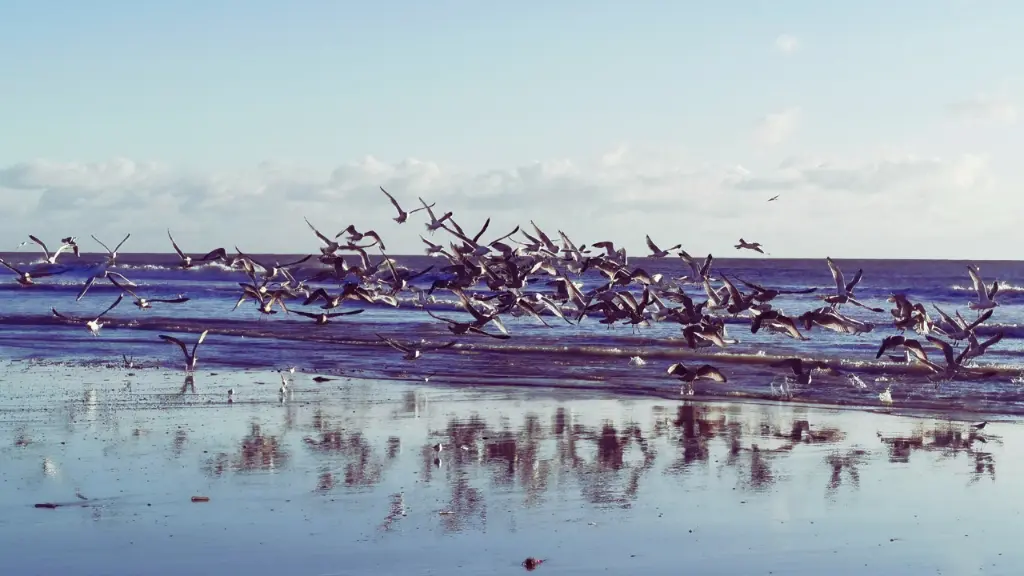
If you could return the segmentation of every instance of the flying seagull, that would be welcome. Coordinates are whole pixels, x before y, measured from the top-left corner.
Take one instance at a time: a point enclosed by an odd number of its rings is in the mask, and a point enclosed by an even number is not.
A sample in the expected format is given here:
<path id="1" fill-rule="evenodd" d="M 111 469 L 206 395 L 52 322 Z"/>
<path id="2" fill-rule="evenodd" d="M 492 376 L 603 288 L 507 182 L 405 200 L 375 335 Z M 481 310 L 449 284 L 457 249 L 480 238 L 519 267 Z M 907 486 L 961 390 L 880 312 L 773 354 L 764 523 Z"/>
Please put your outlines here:
<path id="1" fill-rule="evenodd" d="M 398 216 L 392 219 L 399 224 L 406 222 L 409 215 L 425 209 L 428 207 L 421 207 L 407 212 L 403 210 L 395 198 L 381 186 L 380 189 L 388 198 L 398 212 Z M 428 208 L 432 208 L 436 204 L 431 204 Z"/>
<path id="2" fill-rule="evenodd" d="M 149 299 L 138 296 L 135 292 L 128 287 L 121 284 L 113 277 L 108 276 L 109 281 L 124 292 L 128 293 L 135 300 L 134 305 L 141 310 L 151 308 L 151 303 L 159 303 L 176 304 L 188 302 L 191 298 L 183 296 L 179 296 L 175 298 L 163 299 Z"/>
<path id="3" fill-rule="evenodd" d="M 735 245 L 736 250 L 745 249 L 755 251 L 759 253 L 764 254 L 761 243 L 755 242 L 748 242 L 741 238 L 740 237 L 739 244 Z"/>
<path id="4" fill-rule="evenodd" d="M 226 259 L 226 252 L 224 248 L 217 248 L 209 252 L 200 258 L 194 260 L 191 256 L 186 255 L 179 247 L 174 240 L 168 228 L 168 236 L 175 251 L 181 259 L 180 266 L 184 269 L 188 269 L 192 267 L 195 261 L 204 262 L 222 259 Z"/>
<path id="5" fill-rule="evenodd" d="M 35 278 L 40 278 L 64 273 L 70 271 L 67 268 L 54 271 L 37 272 L 23 271 L 10 264 L 2 259 L 0 259 L 0 264 L 18 275 L 17 282 L 23 286 L 30 286 L 35 284 L 34 281 Z"/>
<path id="6" fill-rule="evenodd" d="M 94 234 L 90 236 L 105 249 L 108 253 L 108 258 L 107 263 L 111 265 L 114 264 L 118 254 L 118 251 L 123 244 L 128 240 L 131 234 L 129 233 L 117 244 L 113 250 L 112 250 L 104 243 L 98 239 Z"/>
<path id="7" fill-rule="evenodd" d="M 681 249 L 681 243 L 664 250 L 660 249 L 653 241 L 649 235 L 645 236 L 647 248 L 648 247 L 652 253 L 647 257 L 654 258 L 662 258 L 669 255 L 674 250 Z"/>
<path id="8" fill-rule="evenodd" d="M 29 235 L 30 239 L 41 247 L 44 253 L 46 263 L 52 264 L 56 264 L 59 255 L 66 250 L 71 249 L 77 256 L 79 253 L 79 249 L 74 237 L 70 237 L 63 239 L 61 246 L 53 253 L 51 254 L 44 243 L 40 239 L 33 235 Z"/>
<path id="9" fill-rule="evenodd" d="M 119 305 L 125 295 L 120 293 L 116 300 L 106 309 L 93 319 L 85 321 L 82 319 L 66 316 L 58 312 L 55 308 L 51 308 L 51 312 L 54 316 L 66 321 L 74 323 L 84 323 L 94 337 L 105 324 L 99 321 L 101 318 Z"/>
<path id="10" fill-rule="evenodd" d="M 436 350 L 448 348 L 455 345 L 456 341 L 451 341 L 445 344 L 437 345 L 429 345 L 424 343 L 418 344 L 403 344 L 379 334 L 376 334 L 380 340 L 396 350 L 400 351 L 404 354 L 403 359 L 409 361 L 415 360 L 421 357 L 423 352 L 430 350 Z"/>
<path id="11" fill-rule="evenodd" d="M 185 357 L 185 369 L 186 373 L 193 373 L 197 362 L 196 352 L 198 347 L 204 340 L 208 333 L 208 330 L 204 330 L 200 335 L 198 339 L 192 347 L 190 351 L 184 342 L 174 337 L 168 335 L 160 334 L 159 337 L 165 341 L 177 344 L 181 349 Z"/>
<path id="12" fill-rule="evenodd" d="M 980 275 L 980 271 L 976 266 L 968 265 L 968 270 L 975 290 L 978 296 L 978 302 L 971 301 L 968 305 L 969 309 L 978 311 L 991 309 L 999 305 L 993 299 L 999 291 L 998 281 L 994 281 L 991 288 L 987 288 Z"/>

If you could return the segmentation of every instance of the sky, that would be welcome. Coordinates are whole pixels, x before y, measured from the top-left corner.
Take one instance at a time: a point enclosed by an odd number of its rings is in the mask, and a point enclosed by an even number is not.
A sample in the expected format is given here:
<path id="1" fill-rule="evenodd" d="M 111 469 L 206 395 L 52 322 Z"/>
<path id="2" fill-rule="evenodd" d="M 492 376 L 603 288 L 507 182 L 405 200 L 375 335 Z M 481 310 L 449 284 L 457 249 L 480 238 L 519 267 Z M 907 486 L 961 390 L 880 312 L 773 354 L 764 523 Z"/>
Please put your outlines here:
<path id="1" fill-rule="evenodd" d="M 494 238 L 531 219 L 552 235 L 563 229 L 578 245 L 609 240 L 643 256 L 645 233 L 663 247 L 681 243 L 690 254 L 745 255 L 733 248 L 739 238 L 761 242 L 772 257 L 1017 259 L 1024 232 L 1016 217 L 1024 212 L 1024 164 L 1014 157 L 1024 146 L 1020 109 L 1024 85 L 1024 2 L 939 0 L 820 2 L 805 0 L 692 2 L 563 0 L 500 3 L 465 0 L 132 2 L 109 0 L 58 4 L 23 0 L 0 0 L 0 251 L 12 250 L 31 232 L 52 243 L 74 234 L 87 251 L 98 249 L 90 233 L 111 245 L 130 232 L 124 252 L 169 251 L 167 228 L 189 253 L 236 246 L 249 253 L 316 251 L 318 244 L 302 217 L 331 235 L 350 225 L 379 232 L 392 255 L 422 251 L 423 212 L 400 225 L 379 186 L 387 188 L 408 211 L 426 199 L 470 230 L 489 217 Z"/>

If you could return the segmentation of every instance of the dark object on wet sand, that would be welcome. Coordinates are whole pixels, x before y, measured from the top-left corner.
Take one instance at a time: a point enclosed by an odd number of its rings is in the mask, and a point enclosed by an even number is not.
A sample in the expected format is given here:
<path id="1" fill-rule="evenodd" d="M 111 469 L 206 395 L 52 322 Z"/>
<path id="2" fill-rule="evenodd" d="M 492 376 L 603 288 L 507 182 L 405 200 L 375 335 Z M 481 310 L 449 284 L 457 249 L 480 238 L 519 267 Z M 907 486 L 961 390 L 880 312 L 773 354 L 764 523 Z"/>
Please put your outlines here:
<path id="1" fill-rule="evenodd" d="M 211 498 L 204 496 L 192 496 L 191 501 L 195 503 L 198 502 L 209 502 Z"/>
<path id="2" fill-rule="evenodd" d="M 34 505 L 35 508 L 52 509 L 59 507 L 59 504 L 53 503 L 38 503 Z"/>
<path id="3" fill-rule="evenodd" d="M 329 378 L 321 376 L 317 376 L 312 379 L 315 382 L 320 383 L 330 381 L 334 379 L 330 378 Z"/>
<path id="4" fill-rule="evenodd" d="M 531 557 L 529 557 L 522 562 L 523 567 L 528 571 L 535 570 L 538 566 L 544 562 L 544 560 Z"/>

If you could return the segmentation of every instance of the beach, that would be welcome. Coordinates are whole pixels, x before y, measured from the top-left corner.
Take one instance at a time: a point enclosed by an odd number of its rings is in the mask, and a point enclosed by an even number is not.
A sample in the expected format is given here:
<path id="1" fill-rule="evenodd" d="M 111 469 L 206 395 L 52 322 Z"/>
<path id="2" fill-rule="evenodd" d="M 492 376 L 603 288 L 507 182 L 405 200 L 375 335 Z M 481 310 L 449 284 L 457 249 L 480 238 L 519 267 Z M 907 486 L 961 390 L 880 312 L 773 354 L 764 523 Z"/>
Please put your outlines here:
<path id="1" fill-rule="evenodd" d="M 957 574 L 1012 573 L 1023 557 L 1011 539 L 1022 508 L 1013 483 L 1023 437 L 1016 421 L 990 422 L 981 430 L 947 417 L 806 406 L 798 403 L 716 402 L 616 396 L 609 392 L 444 384 L 443 377 L 407 382 L 341 377 L 315 383 L 312 373 L 285 373 L 290 380 L 282 398 L 280 373 L 262 370 L 197 370 L 192 387 L 184 389 L 181 370 L 87 367 L 13 360 L 0 367 L 0 510 L 0 540 L 7 574 L 444 574 L 519 573 L 527 557 L 544 560 L 535 571 L 553 574 L 821 574 Z"/>

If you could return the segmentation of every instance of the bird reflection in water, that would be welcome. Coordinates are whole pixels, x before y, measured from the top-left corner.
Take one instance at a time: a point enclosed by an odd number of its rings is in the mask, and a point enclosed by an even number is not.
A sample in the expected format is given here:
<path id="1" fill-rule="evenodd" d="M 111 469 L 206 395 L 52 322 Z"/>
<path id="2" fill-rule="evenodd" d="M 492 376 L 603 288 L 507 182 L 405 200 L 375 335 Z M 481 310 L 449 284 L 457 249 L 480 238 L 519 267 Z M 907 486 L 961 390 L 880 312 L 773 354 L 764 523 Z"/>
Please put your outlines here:
<path id="1" fill-rule="evenodd" d="M 343 473 L 343 484 L 348 487 L 377 485 L 383 477 L 384 464 L 361 432 L 348 432 L 341 428 L 334 428 L 322 414 L 314 415 L 314 428 L 319 427 L 317 437 L 307 436 L 303 440 L 306 445 L 315 452 L 332 456 L 332 466 L 336 466 L 337 456 L 344 458 Z M 334 487 L 333 473 L 329 470 L 321 473 L 321 481 L 326 473 L 332 477 L 328 488 L 320 488 L 323 492 Z M 320 486 L 325 486 L 324 482 L 320 481 Z"/>
<path id="2" fill-rule="evenodd" d="M 568 404 L 553 407 L 548 418 L 529 411 L 517 422 L 506 416 L 490 419 L 478 414 L 448 418 L 443 427 L 416 438 L 414 450 L 404 450 L 403 439 L 380 428 L 361 430 L 364 421 L 380 427 L 372 419 L 352 418 L 348 409 L 334 416 L 328 407 L 296 412 L 298 418 L 310 413 L 312 418 L 295 424 L 305 430 L 304 447 L 315 462 L 312 468 L 315 490 L 322 493 L 378 486 L 403 456 L 411 466 L 419 463 L 418 484 L 442 486 L 447 495 L 441 507 L 433 508 L 444 531 L 455 532 L 487 527 L 488 489 L 520 499 L 524 508 L 540 507 L 553 494 L 575 492 L 587 503 L 599 507 L 628 508 L 634 505 L 642 488 L 652 483 L 650 474 L 663 474 L 681 485 L 710 476 L 720 483 L 735 483 L 736 492 L 765 492 L 793 477 L 820 473 L 826 499 L 834 499 L 841 490 L 859 490 L 862 468 L 871 461 L 872 453 L 856 446 L 844 446 L 848 435 L 827 423 L 828 416 L 813 418 L 798 409 L 783 417 L 775 406 L 708 405 L 685 401 L 677 404 L 653 406 L 648 417 L 585 419 Z M 991 453 L 979 449 L 1000 440 L 964 425 L 942 424 L 929 431 L 920 430 L 905 437 L 881 438 L 889 450 L 889 462 L 906 462 L 912 450 L 935 451 L 940 457 L 969 452 L 975 477 L 987 475 L 994 479 L 995 465 Z M 228 470 L 273 470 L 288 463 L 277 437 L 263 435 L 258 424 L 253 424 L 237 455 L 222 454 L 210 462 L 211 475 Z M 416 396 L 404 396 L 390 416 L 394 419 L 407 418 Z M 390 530 L 402 514 L 389 514 L 380 527 Z M 392 495 L 392 512 L 404 508 L 405 496 Z M 810 456 L 790 460 L 794 452 Z"/>
<path id="3" fill-rule="evenodd" d="M 208 474 L 215 476 L 219 476 L 230 470 L 238 472 L 272 471 L 287 464 L 290 454 L 282 448 L 276 436 L 264 436 L 260 424 L 253 422 L 250 426 L 250 432 L 242 438 L 238 453 L 233 457 L 226 453 L 220 453 L 207 462 L 205 468 Z"/>
<path id="4" fill-rule="evenodd" d="M 826 457 L 825 461 L 833 470 L 826 489 L 827 496 L 834 497 L 841 487 L 844 475 L 849 478 L 853 488 L 859 488 L 860 476 L 858 466 L 862 463 L 868 454 L 866 451 L 858 449 L 852 449 L 843 454 L 834 452 Z"/>
<path id="5" fill-rule="evenodd" d="M 187 374 L 184 379 L 183 385 L 180 390 L 180 394 L 184 394 L 190 391 L 195 394 L 195 383 L 193 374 Z"/>
<path id="6" fill-rule="evenodd" d="M 971 483 L 976 482 L 981 476 L 988 475 L 994 482 L 995 478 L 995 465 L 992 455 L 984 448 L 990 443 L 1001 444 L 1001 437 L 985 433 L 982 429 L 965 424 L 953 422 L 943 422 L 935 425 L 930 429 L 921 428 L 906 436 L 885 436 L 879 432 L 878 437 L 888 448 L 889 463 L 908 463 L 912 453 L 916 451 L 934 452 L 945 458 L 953 458 L 962 453 L 971 456 L 972 476 Z"/>

